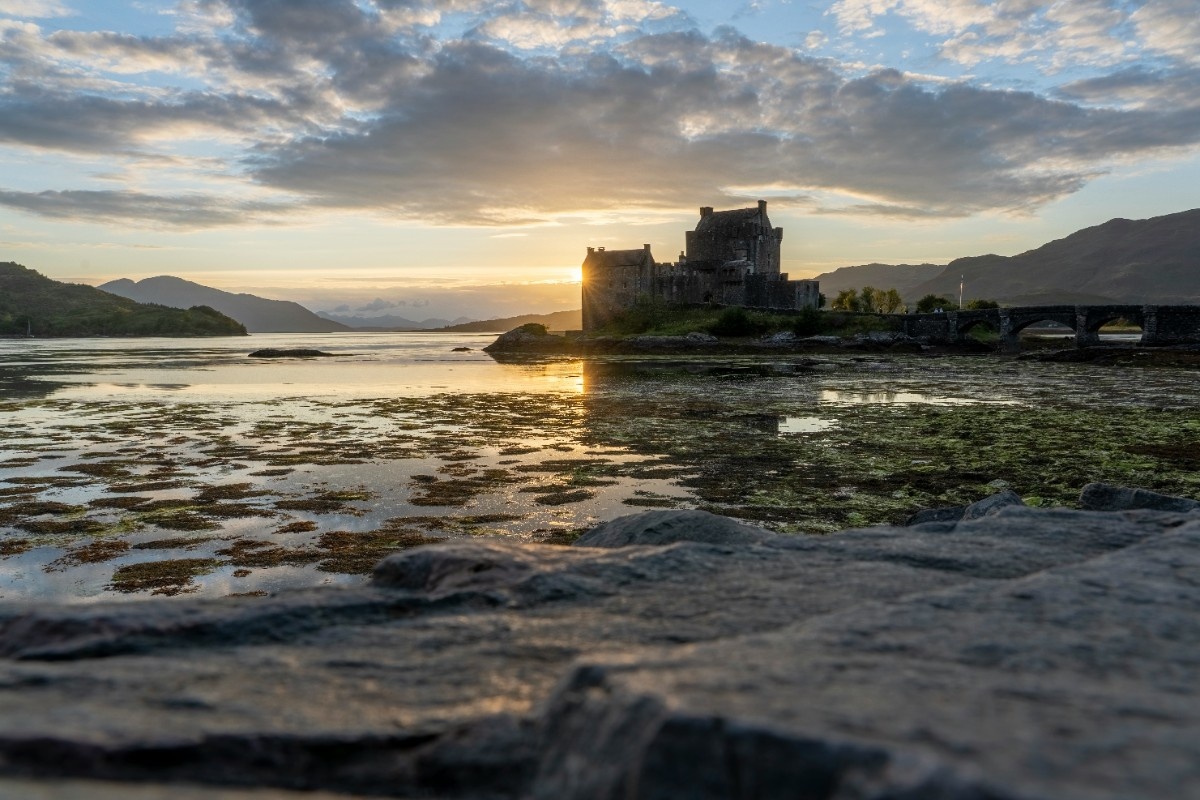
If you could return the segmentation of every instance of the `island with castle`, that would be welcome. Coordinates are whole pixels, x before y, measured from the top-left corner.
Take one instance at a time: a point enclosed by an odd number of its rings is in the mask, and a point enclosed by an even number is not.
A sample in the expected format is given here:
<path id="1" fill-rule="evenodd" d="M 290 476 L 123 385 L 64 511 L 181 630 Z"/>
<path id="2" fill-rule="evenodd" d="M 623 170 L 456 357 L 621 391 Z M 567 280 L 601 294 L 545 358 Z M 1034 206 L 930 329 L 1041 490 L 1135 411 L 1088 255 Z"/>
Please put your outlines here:
<path id="1" fill-rule="evenodd" d="M 639 249 L 619 250 L 589 247 L 582 265 L 582 324 L 585 332 L 600 328 L 621 312 L 644 300 L 672 305 L 712 304 L 762 309 L 795 310 L 819 306 L 819 284 L 812 280 L 791 280 L 780 270 L 783 229 L 771 226 L 765 200 L 759 200 L 756 207 L 722 211 L 702 206 L 695 230 L 686 232 L 686 248 L 675 263 L 655 261 L 648 243 Z"/>

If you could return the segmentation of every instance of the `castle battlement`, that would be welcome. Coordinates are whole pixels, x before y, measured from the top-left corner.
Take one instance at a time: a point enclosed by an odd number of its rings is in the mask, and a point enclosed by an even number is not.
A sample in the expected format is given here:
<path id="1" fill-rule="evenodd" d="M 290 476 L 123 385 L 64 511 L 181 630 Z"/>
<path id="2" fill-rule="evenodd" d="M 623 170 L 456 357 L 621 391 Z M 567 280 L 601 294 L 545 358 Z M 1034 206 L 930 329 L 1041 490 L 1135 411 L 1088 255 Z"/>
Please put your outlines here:
<path id="1" fill-rule="evenodd" d="M 767 212 L 767 201 L 759 199 L 757 207 L 722 211 L 702 206 L 695 230 L 685 232 L 685 246 L 676 263 L 654 261 L 649 243 L 638 250 L 611 250 L 589 247 L 582 266 L 583 330 L 592 330 L 606 324 L 616 314 L 633 306 L 641 298 L 679 305 L 709 303 L 760 308 L 799 309 L 819 306 L 819 284 L 809 280 L 793 281 L 780 271 L 783 228 L 772 227 Z"/>

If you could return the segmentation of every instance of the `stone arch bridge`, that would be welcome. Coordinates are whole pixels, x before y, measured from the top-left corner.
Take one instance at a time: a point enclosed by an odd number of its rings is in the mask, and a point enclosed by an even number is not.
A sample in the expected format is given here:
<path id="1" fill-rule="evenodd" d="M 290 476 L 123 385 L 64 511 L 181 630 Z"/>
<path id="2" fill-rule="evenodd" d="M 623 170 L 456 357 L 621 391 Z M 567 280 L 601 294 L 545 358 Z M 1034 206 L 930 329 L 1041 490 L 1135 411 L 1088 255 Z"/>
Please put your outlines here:
<path id="1" fill-rule="evenodd" d="M 1121 318 L 1142 327 L 1142 335 L 1138 343 L 1143 346 L 1158 346 L 1200 342 L 1200 306 L 1132 305 L 1060 305 L 953 311 L 937 314 L 914 314 L 901 316 L 904 333 L 913 336 L 926 336 L 936 341 L 957 342 L 978 326 L 987 327 L 999 333 L 1003 348 L 1016 349 L 1021 330 L 1041 322 L 1056 322 L 1073 329 L 1077 348 L 1099 342 L 1099 328 Z"/>

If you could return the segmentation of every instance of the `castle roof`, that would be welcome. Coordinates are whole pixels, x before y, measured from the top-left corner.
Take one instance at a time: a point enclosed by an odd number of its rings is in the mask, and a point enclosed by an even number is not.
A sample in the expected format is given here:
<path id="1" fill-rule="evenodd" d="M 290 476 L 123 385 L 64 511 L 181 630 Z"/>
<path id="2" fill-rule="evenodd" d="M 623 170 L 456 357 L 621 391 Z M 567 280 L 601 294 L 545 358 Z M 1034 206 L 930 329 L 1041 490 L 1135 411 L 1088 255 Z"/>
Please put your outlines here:
<path id="1" fill-rule="evenodd" d="M 695 228 L 696 232 L 717 232 L 730 229 L 737 230 L 743 223 L 753 221 L 760 213 L 761 209 L 757 207 L 711 212 L 702 216 Z"/>
<path id="2" fill-rule="evenodd" d="M 654 264 L 653 258 L 647 246 L 639 249 L 625 250 L 589 249 L 587 260 L 594 267 L 607 267 L 640 266 L 647 263 Z"/>

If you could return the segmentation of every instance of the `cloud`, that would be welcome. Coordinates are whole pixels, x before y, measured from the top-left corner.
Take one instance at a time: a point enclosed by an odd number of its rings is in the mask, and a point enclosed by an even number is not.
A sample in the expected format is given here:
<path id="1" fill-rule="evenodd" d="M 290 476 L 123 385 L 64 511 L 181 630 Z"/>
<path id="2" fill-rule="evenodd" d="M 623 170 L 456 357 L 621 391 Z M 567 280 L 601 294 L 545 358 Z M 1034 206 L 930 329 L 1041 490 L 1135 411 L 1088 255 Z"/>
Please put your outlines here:
<path id="1" fill-rule="evenodd" d="M 0 15 L 23 18 L 50 18 L 71 16 L 74 12 L 58 0 L 0 0 Z"/>
<path id="2" fill-rule="evenodd" d="M 1180 110 L 1200 106 L 1200 67 L 1174 70 L 1155 69 L 1139 65 L 1098 77 L 1073 81 L 1057 88 L 1054 94 L 1066 100 L 1094 105 L 1117 105 L 1131 108 Z"/>
<path id="3" fill-rule="evenodd" d="M 961 59 L 1011 57 L 1063 43 L 1070 58 L 1118 63 L 1116 72 L 1066 84 L 1054 95 L 1000 90 L 969 82 L 939 82 L 884 68 L 865 73 L 788 48 L 752 42 L 730 27 L 702 34 L 673 5 L 647 0 L 187 0 L 178 7 L 176 32 L 151 38 L 108 32 L 44 32 L 31 22 L 0 29 L 0 141 L 12 148 L 65 151 L 98 160 L 131 153 L 142 159 L 122 189 L 0 193 L 0 204 L 42 216 L 183 229 L 283 221 L 290 214 L 336 209 L 441 225 L 508 225 L 542 223 L 564 215 L 612 215 L 748 204 L 760 193 L 793 197 L 814 211 L 917 217 L 1031 209 L 1074 192 L 1118 162 L 1200 145 L 1196 69 L 1181 67 L 1196 34 L 1183 0 L 1151 0 L 1131 15 L 1102 0 L 1062 0 L 1051 7 L 1031 0 L 841 0 L 832 7 L 843 32 L 867 33 L 892 13 L 939 37 L 945 51 Z M 233 188 L 228 194 L 177 193 L 179 163 Z M 1123 34 L 1144 42 L 1173 63 L 1128 66 Z M 232 199 L 261 188 L 282 199 L 269 203 Z M 822 206 L 817 197 L 855 197 L 855 205 Z M 445 33 L 451 16 L 463 35 Z"/>
<path id="4" fill-rule="evenodd" d="M 798 191 L 833 190 L 861 196 L 873 204 L 954 216 L 988 210 L 1030 209 L 1079 189 L 1114 159 L 1200 143 L 1196 114 L 1181 109 L 1154 112 L 1088 108 L 1029 93 L 993 90 L 960 83 L 934 87 L 888 69 L 851 80 L 826 61 L 806 58 L 788 49 L 752 43 L 726 29 L 711 39 L 692 32 L 639 37 L 613 55 L 598 55 L 548 66 L 475 41 L 446 44 L 414 90 L 391 113 L 336 135 L 304 138 L 256 153 L 247 166 L 262 184 L 336 207 L 381 208 L 443 224 L 512 224 L 541 221 L 562 213 L 690 207 L 698 196 L 719 205 L 747 200 L 718 187 L 752 187 L 787 182 Z"/>
<path id="5" fill-rule="evenodd" d="M 364 312 L 381 311 L 406 306 L 409 304 L 405 301 L 388 301 L 377 297 L 371 302 L 355 309 L 355 311 Z"/>
<path id="6" fill-rule="evenodd" d="M 901 19 L 917 31 L 933 36 L 942 56 L 970 67 L 993 59 L 1016 64 L 1032 65 L 1048 73 L 1079 66 L 1102 67 L 1120 66 L 1139 57 L 1144 50 L 1156 50 L 1183 58 L 1195 58 L 1200 28 L 1193 0 L 1149 0 L 1139 9 L 1123 0 L 1058 0 L 1052 4 L 1034 0 L 838 0 L 830 9 L 843 36 L 869 36 L 882 33 L 880 22 L 889 17 Z"/>
<path id="7" fill-rule="evenodd" d="M 0 189 L 0 205 L 49 218 L 167 228 L 198 229 L 249 224 L 276 224 L 290 210 L 277 204 L 247 202 L 231 202 L 200 195 L 161 196 L 128 191 L 93 191 L 87 190 L 24 192 Z"/>

